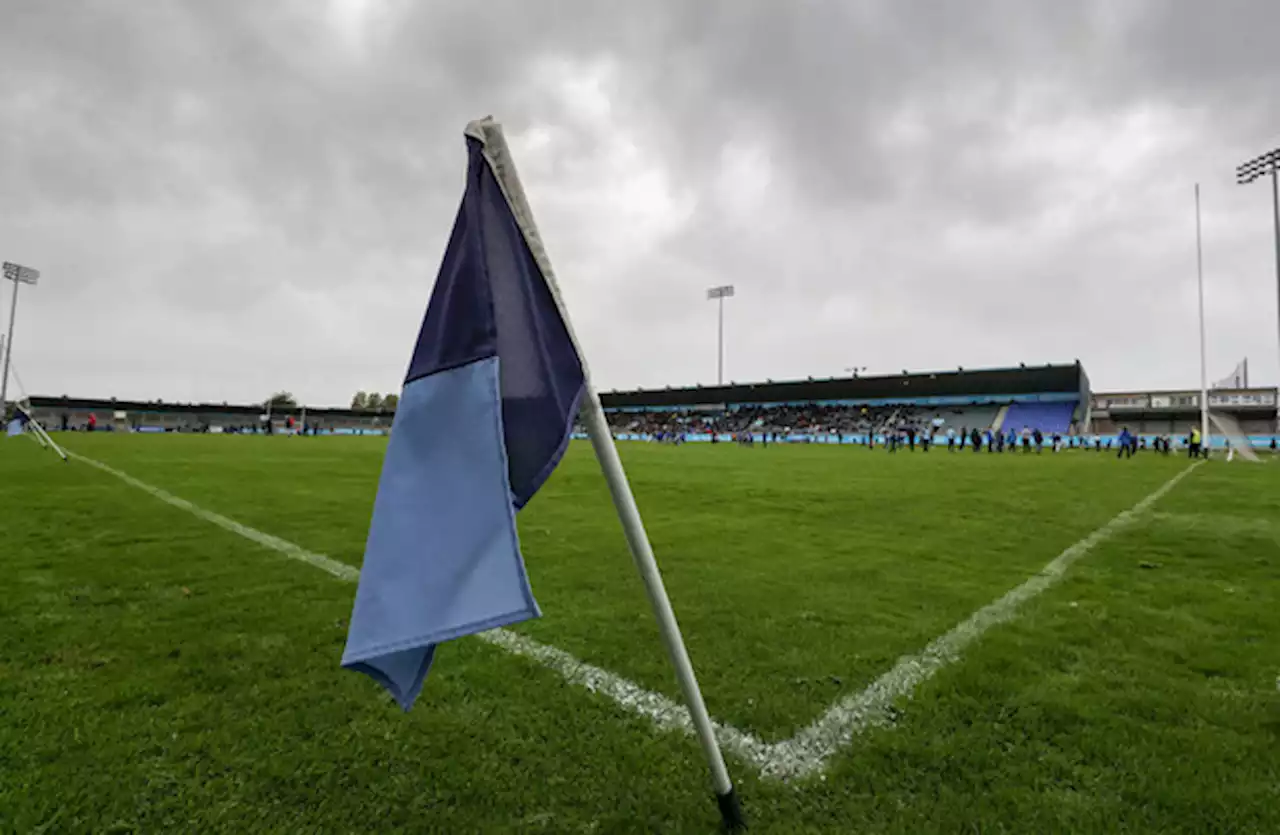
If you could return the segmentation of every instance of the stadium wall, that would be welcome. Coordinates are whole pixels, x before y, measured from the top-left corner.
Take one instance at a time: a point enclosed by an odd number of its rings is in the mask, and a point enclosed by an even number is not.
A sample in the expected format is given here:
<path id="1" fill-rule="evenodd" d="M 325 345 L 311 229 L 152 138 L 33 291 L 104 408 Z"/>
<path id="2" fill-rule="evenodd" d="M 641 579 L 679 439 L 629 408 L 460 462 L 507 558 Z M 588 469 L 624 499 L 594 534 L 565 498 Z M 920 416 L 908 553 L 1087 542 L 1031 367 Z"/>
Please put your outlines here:
<path id="1" fill-rule="evenodd" d="M 897 375 L 756 382 L 712 387 L 693 387 L 603 392 L 600 397 L 606 411 L 687 408 L 728 408 L 753 405 L 905 405 L 936 406 L 1010 403 L 1020 400 L 1046 402 L 1076 400 L 1088 394 L 1088 378 L 1079 362 L 1071 364 L 976 370 L 964 369 Z M 83 419 L 93 412 L 102 422 L 118 411 L 157 424 L 186 419 L 254 422 L 265 410 L 265 406 L 198 403 L 173 403 L 73 398 L 67 396 L 30 398 L 38 419 L 48 420 L 66 413 Z M 337 408 L 306 408 L 307 419 L 363 425 L 389 424 L 395 412 L 368 412 Z M 272 410 L 273 419 L 301 418 L 302 406 Z"/>
<path id="2" fill-rule="evenodd" d="M 773 439 L 772 443 L 805 444 L 816 444 L 838 446 L 865 446 L 868 442 L 867 433 L 853 433 L 844 435 L 792 433 Z M 1252 434 L 1247 437 L 1252 447 L 1259 450 L 1272 449 L 1272 441 L 1280 443 L 1280 436 L 1273 434 Z M 657 440 L 654 436 L 644 433 L 614 432 L 614 438 L 619 441 L 637 441 L 652 442 Z M 1105 451 L 1110 450 L 1119 437 L 1112 433 L 1086 436 L 1090 450 L 1095 440 L 1100 440 Z M 687 442 L 703 443 L 712 441 L 711 434 L 691 433 L 684 436 L 683 440 Z M 1215 449 L 1226 449 L 1225 440 L 1219 436 L 1211 436 L 1209 446 Z M 736 440 L 732 434 L 716 434 L 716 442 L 731 443 Z M 1138 433 L 1137 437 L 1150 445 L 1159 435 Z M 945 436 L 934 434 L 930 442 L 932 446 L 945 445 Z M 874 434 L 873 439 L 876 447 L 884 447 L 887 438 L 881 434 Z M 573 432 L 572 438 L 585 441 L 588 437 L 584 432 Z M 764 440 L 760 433 L 752 433 L 753 442 L 760 443 Z"/>
<path id="3" fill-rule="evenodd" d="M 729 411 L 752 406 L 955 407 L 1033 403 L 1076 403 L 1075 424 L 1092 436 L 1110 440 L 1122 421 L 1148 439 L 1170 431 L 1175 435 L 1198 416 L 1198 391 L 1164 391 L 1093 394 L 1084 367 L 1078 362 L 1069 364 L 971 370 L 965 369 L 886 376 L 834 378 L 605 392 L 600 397 L 607 412 L 615 413 Z M 192 431 L 208 426 L 255 430 L 265 409 L 262 405 L 189 404 L 73 398 L 65 397 L 32 397 L 33 410 L 40 421 L 56 431 L 65 415 L 74 428 L 95 413 L 103 429 L 113 424 L 139 431 Z M 1255 446 L 1269 446 L 1275 434 L 1274 420 L 1277 389 L 1246 389 L 1212 392 L 1209 406 L 1241 418 Z M 337 408 L 306 408 L 308 423 L 321 425 L 325 434 L 384 434 L 395 414 Z M 789 434 L 790 442 L 866 444 L 867 434 L 827 435 Z M 303 407 L 272 410 L 273 425 L 279 426 L 289 417 L 301 420 Z M 621 440 L 651 440 L 650 435 L 617 432 Z M 691 434 L 686 440 L 710 441 L 710 435 Z M 1141 428 L 1152 421 L 1161 431 L 1145 433 Z"/>
<path id="4" fill-rule="evenodd" d="M 1088 395 L 1088 378 L 1079 362 L 1066 365 L 1023 366 L 1011 368 L 941 371 L 867 377 L 848 377 L 730 384 L 725 386 L 694 387 L 602 392 L 600 398 L 605 409 L 695 407 L 700 406 L 813 404 L 882 405 L 922 403 L 921 398 L 960 398 L 953 401 L 931 400 L 926 405 L 955 405 L 979 402 L 1009 402 L 1018 397 L 1041 398 L 1050 395 L 1075 400 Z"/>
<path id="5" fill-rule="evenodd" d="M 91 415 L 96 416 L 99 428 L 105 430 L 129 430 L 142 432 L 201 431 L 208 426 L 215 431 L 257 431 L 262 428 L 265 406 L 257 404 L 248 405 L 196 403 L 173 403 L 92 399 L 63 397 L 31 397 L 30 402 L 35 417 L 51 431 L 61 430 L 65 418 L 69 429 L 83 428 Z M 370 412 L 346 409 L 307 407 L 305 413 L 307 424 L 320 427 L 325 434 L 383 434 L 390 425 L 394 412 Z M 291 416 L 296 422 L 303 418 L 303 406 L 284 409 L 273 407 L 271 417 L 272 428 L 281 428 Z"/>

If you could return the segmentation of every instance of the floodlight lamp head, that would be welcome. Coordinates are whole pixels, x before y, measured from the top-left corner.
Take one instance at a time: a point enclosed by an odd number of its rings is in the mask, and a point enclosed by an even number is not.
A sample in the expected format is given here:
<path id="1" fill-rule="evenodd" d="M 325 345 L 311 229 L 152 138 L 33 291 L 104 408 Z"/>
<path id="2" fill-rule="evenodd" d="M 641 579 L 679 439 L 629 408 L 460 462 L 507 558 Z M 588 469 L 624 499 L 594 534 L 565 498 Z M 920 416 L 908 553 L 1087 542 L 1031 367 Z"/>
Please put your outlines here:
<path id="1" fill-rule="evenodd" d="M 35 285 L 38 281 L 40 274 L 39 270 L 11 262 L 3 262 L 3 274 L 4 278 L 20 283 Z"/>
<path id="2" fill-rule="evenodd" d="M 1237 167 L 1237 184 L 1242 185 L 1247 184 L 1264 175 L 1275 173 L 1280 167 L 1280 147 L 1262 155 Z"/>

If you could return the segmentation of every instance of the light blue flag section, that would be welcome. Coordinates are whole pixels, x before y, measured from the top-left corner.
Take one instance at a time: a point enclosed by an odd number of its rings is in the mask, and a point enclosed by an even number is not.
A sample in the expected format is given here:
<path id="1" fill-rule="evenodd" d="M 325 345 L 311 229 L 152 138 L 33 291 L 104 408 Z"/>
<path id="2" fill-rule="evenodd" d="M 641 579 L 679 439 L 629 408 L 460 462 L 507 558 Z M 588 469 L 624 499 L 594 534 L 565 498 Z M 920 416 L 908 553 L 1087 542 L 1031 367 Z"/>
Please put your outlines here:
<path id="1" fill-rule="evenodd" d="M 417 697 L 438 642 L 539 616 L 519 550 L 502 437 L 497 358 L 489 358 L 412 382 L 404 388 L 393 425 L 368 540 L 366 560 L 343 663 L 380 681 L 406 710 Z"/>
<path id="2" fill-rule="evenodd" d="M 21 435 L 24 431 L 26 424 L 29 420 L 24 413 L 19 412 L 7 423 L 7 437 L 15 437 Z"/>
<path id="3" fill-rule="evenodd" d="M 468 181 L 412 357 L 391 429 L 342 664 L 377 679 L 407 711 L 419 694 L 440 642 L 539 616 L 518 545 L 515 517 L 551 474 L 564 453 L 585 385 L 585 373 L 552 289 L 541 270 L 485 150 L 485 135 L 468 132 Z"/>

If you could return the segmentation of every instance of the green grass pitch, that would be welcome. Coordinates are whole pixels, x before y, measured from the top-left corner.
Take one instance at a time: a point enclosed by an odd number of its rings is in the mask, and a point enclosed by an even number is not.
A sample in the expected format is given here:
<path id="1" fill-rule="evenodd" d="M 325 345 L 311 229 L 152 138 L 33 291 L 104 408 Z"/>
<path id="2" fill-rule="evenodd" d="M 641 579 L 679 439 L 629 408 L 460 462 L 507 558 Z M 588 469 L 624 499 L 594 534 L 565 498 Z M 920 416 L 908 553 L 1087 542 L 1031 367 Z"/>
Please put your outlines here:
<path id="1" fill-rule="evenodd" d="M 76 460 L 64 465 L 24 438 L 0 443 L 0 832 L 353 832 L 530 833 L 715 832 L 718 822 L 698 747 L 539 665 L 473 638 L 444 645 L 416 708 L 405 716 L 373 682 L 338 668 L 355 587 L 218 527 Z M 1088 553 L 1064 578 L 898 704 L 893 724 L 858 735 L 819 775 L 791 783 L 761 778 L 748 764 L 729 758 L 754 833 L 1280 832 L 1280 467 L 1213 461 L 1194 470 L 1142 517 Z M 784 740 L 1003 593 L 1189 466 L 1184 458 L 1142 454 L 1131 462 L 1092 452 L 1035 455 L 897 454 L 853 448 L 622 445 L 621 450 L 713 717 L 770 742 Z M 381 439 L 119 435 L 63 436 L 70 448 L 209 510 L 346 563 L 359 564 L 385 442 Z M 519 518 L 524 553 L 543 618 L 515 630 L 671 698 L 679 694 L 589 446 L 575 442 L 559 471 Z"/>

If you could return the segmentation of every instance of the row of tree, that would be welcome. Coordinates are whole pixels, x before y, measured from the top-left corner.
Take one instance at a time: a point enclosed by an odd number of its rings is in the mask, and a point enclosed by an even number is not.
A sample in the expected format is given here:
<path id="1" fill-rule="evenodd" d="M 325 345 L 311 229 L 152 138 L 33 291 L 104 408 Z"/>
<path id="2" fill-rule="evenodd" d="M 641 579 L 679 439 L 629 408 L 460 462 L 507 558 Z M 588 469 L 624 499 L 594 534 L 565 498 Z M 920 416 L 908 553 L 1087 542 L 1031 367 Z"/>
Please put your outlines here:
<path id="1" fill-rule="evenodd" d="M 354 410 L 377 412 L 394 412 L 398 405 L 398 395 L 393 393 L 382 395 L 378 393 L 368 393 L 360 391 L 353 396 L 350 408 Z"/>
<path id="2" fill-rule="evenodd" d="M 394 412 L 398 405 L 398 395 L 393 393 L 384 395 L 377 393 L 368 393 L 360 391 L 353 396 L 350 407 L 353 410 L 373 412 Z M 274 411 L 289 411 L 298 409 L 298 402 L 291 392 L 284 391 L 274 393 L 265 404 Z"/>

